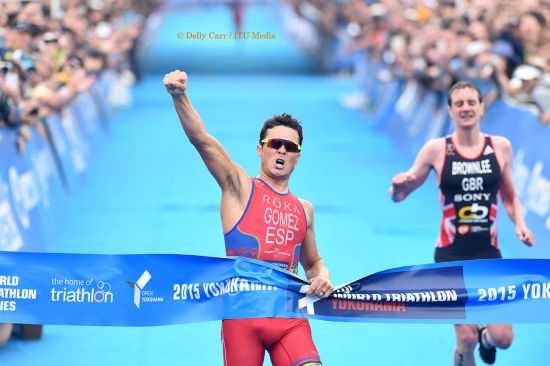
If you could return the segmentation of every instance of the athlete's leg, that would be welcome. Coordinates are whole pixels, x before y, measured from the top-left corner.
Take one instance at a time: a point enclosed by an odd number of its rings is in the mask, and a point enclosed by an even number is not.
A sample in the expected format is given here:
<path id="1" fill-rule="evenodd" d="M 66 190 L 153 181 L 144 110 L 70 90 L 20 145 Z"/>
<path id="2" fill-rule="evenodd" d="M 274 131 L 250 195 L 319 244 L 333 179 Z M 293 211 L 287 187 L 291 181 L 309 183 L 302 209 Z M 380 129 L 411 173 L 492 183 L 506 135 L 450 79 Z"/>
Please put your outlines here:
<path id="1" fill-rule="evenodd" d="M 285 326 L 287 328 L 284 334 L 280 337 L 278 341 L 272 344 L 268 350 L 270 355 L 273 366 L 306 366 L 321 365 L 321 361 L 318 353 L 313 341 L 309 322 L 305 319 L 284 319 L 286 323 Z"/>
<path id="2" fill-rule="evenodd" d="M 265 349 L 261 339 L 261 335 L 259 331 L 255 326 L 255 319 L 235 319 L 231 320 L 222 320 L 222 338 L 224 366 L 260 366 L 263 364 Z"/>
<path id="3" fill-rule="evenodd" d="M 509 324 L 494 324 L 490 325 L 487 325 L 487 330 L 485 336 L 485 340 L 488 342 L 487 345 L 491 346 L 491 345 L 501 349 L 505 349 L 509 348 L 513 340 L 514 336 L 513 327 Z"/>
<path id="4" fill-rule="evenodd" d="M 500 324 L 495 325 L 489 325 L 486 327 L 482 327 L 478 329 L 479 339 L 479 351 L 481 359 L 488 364 L 494 364 L 496 360 L 496 348 L 507 349 L 511 344 L 514 336 L 512 325 Z"/>
<path id="5" fill-rule="evenodd" d="M 476 325 L 464 324 L 455 325 L 456 344 L 456 348 L 454 358 L 454 366 L 471 366 L 475 365 L 475 362 L 473 352 L 478 342 L 478 334 Z"/>

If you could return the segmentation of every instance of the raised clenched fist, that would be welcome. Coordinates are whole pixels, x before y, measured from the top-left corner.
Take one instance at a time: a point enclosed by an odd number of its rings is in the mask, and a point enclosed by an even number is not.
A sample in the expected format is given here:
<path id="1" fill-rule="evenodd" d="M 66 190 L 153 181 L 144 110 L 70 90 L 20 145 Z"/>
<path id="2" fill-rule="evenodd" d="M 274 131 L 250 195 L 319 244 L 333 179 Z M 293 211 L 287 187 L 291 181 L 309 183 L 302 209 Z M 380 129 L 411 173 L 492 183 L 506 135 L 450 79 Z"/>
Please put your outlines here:
<path id="1" fill-rule="evenodd" d="M 167 91 L 172 95 L 181 95 L 185 93 L 187 86 L 187 75 L 184 71 L 176 70 L 165 75 L 163 82 Z"/>

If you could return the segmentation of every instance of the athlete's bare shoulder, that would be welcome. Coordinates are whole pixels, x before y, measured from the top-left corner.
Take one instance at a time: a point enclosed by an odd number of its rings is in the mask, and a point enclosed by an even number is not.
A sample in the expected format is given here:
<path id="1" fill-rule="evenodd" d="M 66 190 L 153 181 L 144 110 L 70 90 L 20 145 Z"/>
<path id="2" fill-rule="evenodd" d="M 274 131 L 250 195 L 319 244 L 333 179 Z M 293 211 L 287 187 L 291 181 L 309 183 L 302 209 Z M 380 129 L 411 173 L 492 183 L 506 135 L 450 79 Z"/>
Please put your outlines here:
<path id="1" fill-rule="evenodd" d="M 506 137 L 500 136 L 490 136 L 493 143 L 493 147 L 495 151 L 496 156 L 500 163 L 501 167 L 510 167 L 512 164 L 513 155 L 512 150 L 512 145 L 510 141 Z"/>
<path id="2" fill-rule="evenodd" d="M 311 224 L 314 214 L 314 209 L 313 205 L 310 201 L 300 198 L 298 198 L 304 209 L 307 219 L 308 224 Z"/>
<path id="3" fill-rule="evenodd" d="M 444 154 L 445 148 L 445 138 L 437 138 L 427 141 L 424 145 L 418 155 L 421 160 L 426 163 L 433 165 L 441 159 Z"/>
<path id="4" fill-rule="evenodd" d="M 310 214 L 313 210 L 313 205 L 310 201 L 300 198 L 298 198 L 300 202 L 303 206 L 307 213 Z"/>
<path id="5" fill-rule="evenodd" d="M 430 140 L 426 142 L 425 146 L 428 148 L 436 150 L 438 150 L 445 146 L 445 141 L 446 141 L 445 137 L 439 137 Z"/>
<path id="6" fill-rule="evenodd" d="M 490 137 L 493 142 L 494 146 L 496 149 L 500 149 L 511 150 L 512 145 L 509 139 L 503 136 L 494 135 Z"/>

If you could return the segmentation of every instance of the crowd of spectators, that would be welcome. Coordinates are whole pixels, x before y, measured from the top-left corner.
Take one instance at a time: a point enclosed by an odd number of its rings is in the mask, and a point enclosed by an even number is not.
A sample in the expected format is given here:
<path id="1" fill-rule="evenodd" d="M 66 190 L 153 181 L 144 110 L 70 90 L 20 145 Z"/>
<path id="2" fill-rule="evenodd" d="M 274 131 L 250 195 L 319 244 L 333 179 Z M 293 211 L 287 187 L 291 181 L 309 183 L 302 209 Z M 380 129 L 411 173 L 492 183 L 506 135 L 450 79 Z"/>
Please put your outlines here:
<path id="1" fill-rule="evenodd" d="M 484 91 L 487 105 L 500 96 L 532 110 L 540 115 L 541 123 L 550 124 L 550 33 L 548 23 L 550 19 L 550 0 L 498 0 L 492 1 L 470 0 L 381 0 L 377 1 L 357 0 L 285 0 L 295 19 L 301 20 L 302 30 L 314 29 L 315 37 L 311 38 L 312 47 L 322 58 L 326 71 L 335 73 L 348 72 L 358 74 L 362 64 L 366 63 L 384 66 L 376 77 L 383 82 L 392 79 L 410 80 L 415 78 L 424 88 L 444 94 L 451 84 L 458 80 L 474 81 Z"/>
<path id="2" fill-rule="evenodd" d="M 32 128 L 46 139 L 48 131 L 43 121 L 52 113 L 60 113 L 82 93 L 89 91 L 103 78 L 107 78 L 108 91 L 99 98 L 107 99 L 104 104 L 114 106 L 120 102 L 121 83 L 128 87 L 129 81 L 139 81 L 140 76 L 137 57 L 138 42 L 144 29 L 145 21 L 158 4 L 153 0 L 65 0 L 35 1 L 12 0 L 0 2 L 0 129 L 14 129 L 17 136 L 15 149 L 24 154 L 27 142 L 33 135 Z M 12 325 L 0 323 L 0 346 L 11 337 Z M 0 145 L 9 142 L 0 139 Z"/>
<path id="3" fill-rule="evenodd" d="M 146 18 L 155 3 L 150 1 L 110 0 L 16 1 L 0 2 L 0 128 L 12 128 L 18 131 L 17 145 L 20 152 L 24 151 L 26 141 L 30 137 L 29 128 L 35 126 L 42 135 L 46 134 L 40 120 L 54 112 L 59 111 L 74 101 L 77 95 L 90 89 L 98 79 L 108 74 L 117 82 L 123 74 L 127 79 L 130 74 L 133 80 L 139 79 L 138 65 L 136 59 L 136 46 Z"/>

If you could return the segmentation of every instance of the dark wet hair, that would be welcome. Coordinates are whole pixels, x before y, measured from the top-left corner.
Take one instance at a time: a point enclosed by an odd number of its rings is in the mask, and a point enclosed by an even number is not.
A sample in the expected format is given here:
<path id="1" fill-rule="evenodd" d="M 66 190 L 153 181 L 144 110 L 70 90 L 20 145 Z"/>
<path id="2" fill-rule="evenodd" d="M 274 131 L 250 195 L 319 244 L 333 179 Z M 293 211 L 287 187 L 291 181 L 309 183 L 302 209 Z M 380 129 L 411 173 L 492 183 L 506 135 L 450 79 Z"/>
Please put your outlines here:
<path id="1" fill-rule="evenodd" d="M 479 103 L 483 103 L 483 99 L 482 94 L 479 88 L 472 83 L 471 82 L 463 81 L 457 81 L 449 90 L 447 96 L 447 101 L 449 106 L 451 106 L 452 101 L 451 100 L 451 96 L 454 91 L 462 89 L 472 89 L 476 91 L 478 95 L 478 99 Z"/>
<path id="2" fill-rule="evenodd" d="M 260 137 L 259 139 L 260 143 L 264 139 L 266 135 L 268 130 L 277 126 L 285 126 L 294 129 L 299 134 L 299 139 L 298 144 L 302 145 L 303 136 L 302 127 L 299 121 L 289 114 L 283 113 L 284 114 L 275 115 L 271 118 L 265 121 L 263 126 L 260 132 Z"/>

